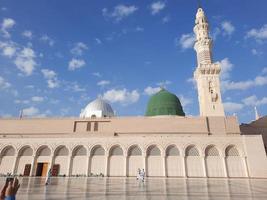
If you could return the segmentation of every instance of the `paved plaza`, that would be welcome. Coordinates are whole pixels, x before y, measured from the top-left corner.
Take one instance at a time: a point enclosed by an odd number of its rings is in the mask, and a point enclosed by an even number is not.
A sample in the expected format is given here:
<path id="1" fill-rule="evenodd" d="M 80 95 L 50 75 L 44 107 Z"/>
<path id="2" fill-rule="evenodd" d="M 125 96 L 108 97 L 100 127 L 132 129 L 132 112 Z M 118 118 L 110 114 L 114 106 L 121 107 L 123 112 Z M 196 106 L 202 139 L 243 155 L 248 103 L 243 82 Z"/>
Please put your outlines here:
<path id="1" fill-rule="evenodd" d="M 232 199 L 239 200 L 267 200 L 267 179 L 185 179 L 175 179 L 153 178 L 147 179 L 145 183 L 141 183 L 132 178 L 53 178 L 51 185 L 47 186 L 44 185 L 45 179 L 43 178 L 20 178 L 21 186 L 17 196 L 18 200 L 24 200 L 28 199 L 35 200 L 43 199 L 48 200 L 84 199 L 101 200 L 116 200 L 120 199 L 124 200 L 166 200 L 204 200 L 208 199 L 217 200 L 228 200 Z M 5 179 L 1 177 L 0 182 L 2 186 Z"/>

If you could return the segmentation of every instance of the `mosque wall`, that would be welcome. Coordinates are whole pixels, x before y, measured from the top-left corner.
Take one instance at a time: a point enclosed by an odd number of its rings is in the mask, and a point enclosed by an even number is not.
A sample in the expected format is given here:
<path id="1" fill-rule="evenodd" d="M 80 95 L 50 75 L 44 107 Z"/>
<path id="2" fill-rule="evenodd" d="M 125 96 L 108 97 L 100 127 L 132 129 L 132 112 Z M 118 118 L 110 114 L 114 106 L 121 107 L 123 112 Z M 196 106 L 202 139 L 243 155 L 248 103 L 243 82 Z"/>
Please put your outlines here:
<path id="1" fill-rule="evenodd" d="M 84 133 L 88 132 L 95 133 L 108 133 L 114 136 L 114 133 L 123 134 L 135 134 L 140 133 L 153 134 L 158 133 L 162 134 L 167 133 L 194 134 L 216 135 L 225 134 L 240 134 L 238 122 L 236 117 L 181 117 L 177 116 L 173 117 L 167 116 L 169 117 L 160 116 L 162 117 L 125 117 L 103 118 L 94 119 L 90 118 L 79 119 L 81 118 L 47 119 L 0 119 L 0 137 L 15 135 L 14 136 L 18 135 L 29 136 L 33 137 L 39 135 L 43 135 L 53 137 L 60 135 L 64 136 L 75 133 Z"/>
<path id="2" fill-rule="evenodd" d="M 69 138 L 38 138 L 4 138 L 0 139 L 0 173 L 3 174 L 9 173 L 24 174 L 26 164 L 31 165 L 29 175 L 34 176 L 37 174 L 38 163 L 47 163 L 48 170 L 51 166 L 58 165 L 59 169 L 59 175 L 81 175 L 88 176 L 102 173 L 106 176 L 135 176 L 138 168 L 145 169 L 148 176 L 189 177 L 267 177 L 267 163 L 262 142 L 261 136 L 242 136 L 238 135 L 218 136 L 192 136 L 187 136 L 123 137 L 93 137 L 89 138 L 85 137 Z M 26 148 L 31 149 L 26 153 L 19 153 Z"/>

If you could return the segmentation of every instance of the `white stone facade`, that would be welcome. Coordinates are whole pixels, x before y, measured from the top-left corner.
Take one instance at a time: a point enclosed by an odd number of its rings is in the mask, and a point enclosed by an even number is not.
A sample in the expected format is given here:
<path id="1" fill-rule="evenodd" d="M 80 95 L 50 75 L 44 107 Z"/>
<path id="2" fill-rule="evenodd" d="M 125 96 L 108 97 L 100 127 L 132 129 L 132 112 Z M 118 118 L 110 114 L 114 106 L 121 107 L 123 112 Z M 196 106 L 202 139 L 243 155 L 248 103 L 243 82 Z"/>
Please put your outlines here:
<path id="1" fill-rule="evenodd" d="M 88 176 L 91 174 L 98 174 L 102 173 L 106 176 L 136 176 L 138 168 L 145 169 L 147 176 L 178 177 L 267 177 L 267 169 L 256 165 L 255 160 L 266 166 L 266 158 L 263 149 L 258 148 L 257 158 L 253 158 L 252 152 L 247 151 L 251 146 L 248 141 L 250 138 L 246 136 L 228 136 L 227 138 L 219 136 L 204 136 L 200 137 L 184 136 L 183 137 L 175 136 L 166 137 L 124 137 L 118 138 L 114 137 L 66 138 L 62 141 L 61 138 L 34 139 L 8 139 L 8 142 L 4 142 L 5 139 L 1 139 L 1 156 L 0 173 L 4 174 L 9 172 L 16 174 L 23 174 L 24 170 L 24 165 L 28 163 L 34 166 L 31 170 L 30 175 L 35 176 L 37 162 L 45 162 L 49 163 L 49 168 L 55 164 L 60 164 L 59 175 L 67 175 L 65 176 L 80 175 Z M 262 141 L 260 136 L 253 136 L 253 140 L 257 142 Z M 260 160 L 261 155 L 264 160 Z"/>

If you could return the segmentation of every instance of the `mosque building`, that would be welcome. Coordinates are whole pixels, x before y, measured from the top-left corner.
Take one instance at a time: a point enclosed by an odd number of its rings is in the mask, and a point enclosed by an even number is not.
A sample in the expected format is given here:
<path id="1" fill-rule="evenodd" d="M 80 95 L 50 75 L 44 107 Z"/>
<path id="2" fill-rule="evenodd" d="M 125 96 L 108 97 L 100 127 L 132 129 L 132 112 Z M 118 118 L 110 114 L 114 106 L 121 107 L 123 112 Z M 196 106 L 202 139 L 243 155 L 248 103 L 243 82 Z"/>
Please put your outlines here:
<path id="1" fill-rule="evenodd" d="M 220 89 L 220 64 L 212 61 L 212 40 L 209 35 L 209 24 L 202 8 L 198 8 L 195 21 L 194 31 L 196 38 L 194 48 L 197 55 L 197 66 L 194 73 L 197 86 L 200 116 L 185 116 L 182 106 L 178 97 L 163 88 L 150 98 L 144 116 L 123 117 L 115 116 L 111 105 L 99 98 L 90 103 L 85 107 L 77 118 L 44 118 L 0 119 L 0 175 L 9 173 L 27 176 L 46 176 L 48 169 L 52 169 L 53 176 L 93 176 L 97 175 L 130 177 L 136 176 L 138 168 L 145 170 L 148 177 L 221 177 L 225 178 L 240 177 L 267 178 L 267 161 L 262 136 L 255 133 L 253 127 L 245 134 L 241 134 L 238 120 L 236 116 L 225 116 Z"/>

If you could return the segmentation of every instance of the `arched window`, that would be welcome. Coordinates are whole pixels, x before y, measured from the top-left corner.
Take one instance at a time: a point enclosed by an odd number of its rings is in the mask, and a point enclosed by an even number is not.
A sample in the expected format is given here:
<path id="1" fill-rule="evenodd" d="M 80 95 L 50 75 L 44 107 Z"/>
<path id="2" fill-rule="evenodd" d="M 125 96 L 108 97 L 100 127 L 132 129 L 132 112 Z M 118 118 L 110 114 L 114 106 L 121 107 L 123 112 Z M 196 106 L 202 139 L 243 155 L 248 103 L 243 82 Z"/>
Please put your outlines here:
<path id="1" fill-rule="evenodd" d="M 113 147 L 110 151 L 110 156 L 119 155 L 123 155 L 123 151 L 121 147 L 120 146 L 117 146 Z"/>
<path id="2" fill-rule="evenodd" d="M 67 156 L 69 153 L 68 149 L 64 146 L 60 146 L 62 147 L 58 147 L 55 152 L 55 155 L 58 156 Z"/>
<path id="3" fill-rule="evenodd" d="M 166 156 L 179 156 L 180 154 L 180 153 L 177 147 L 173 145 L 171 146 L 169 146 L 166 151 Z"/>
<path id="4" fill-rule="evenodd" d="M 128 154 L 130 156 L 135 156 L 142 155 L 141 149 L 137 146 L 133 146 L 129 149 Z"/>
<path id="5" fill-rule="evenodd" d="M 37 155 L 40 156 L 50 156 L 51 154 L 51 150 L 46 146 L 42 147 L 40 147 L 37 151 Z"/>
<path id="6" fill-rule="evenodd" d="M 186 148 L 186 152 L 185 155 L 188 156 L 199 156 L 199 152 L 197 148 L 194 146 L 190 146 Z"/>
<path id="7" fill-rule="evenodd" d="M 14 156 L 15 155 L 15 151 L 14 147 L 10 146 L 8 146 L 4 148 L 4 151 L 3 149 L 1 154 L 3 155 L 1 156 Z"/>
<path id="8" fill-rule="evenodd" d="M 101 146 L 97 146 L 93 148 L 91 152 L 92 157 L 93 156 L 96 156 L 105 155 L 105 151 L 103 147 Z"/>
<path id="9" fill-rule="evenodd" d="M 32 156 L 33 154 L 33 149 L 31 147 L 27 146 L 25 147 L 24 147 L 20 150 L 19 155 L 20 156 Z"/>
<path id="10" fill-rule="evenodd" d="M 84 146 L 80 146 L 76 148 L 75 148 L 73 152 L 73 156 L 82 156 L 87 155 L 87 151 L 85 147 Z"/>
<path id="11" fill-rule="evenodd" d="M 150 156 L 157 156 L 161 155 L 160 149 L 156 146 L 152 145 L 154 146 L 150 146 L 147 151 L 147 155 Z"/>
<path id="12" fill-rule="evenodd" d="M 226 148 L 225 155 L 228 156 L 239 156 L 239 153 L 236 147 L 234 146 L 229 146 Z"/>
<path id="13" fill-rule="evenodd" d="M 217 148 L 214 146 L 210 146 L 206 148 L 205 152 L 205 156 L 219 156 L 219 152 Z"/>

